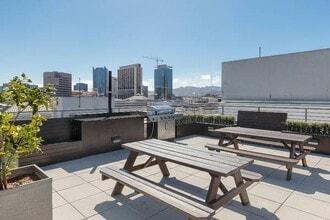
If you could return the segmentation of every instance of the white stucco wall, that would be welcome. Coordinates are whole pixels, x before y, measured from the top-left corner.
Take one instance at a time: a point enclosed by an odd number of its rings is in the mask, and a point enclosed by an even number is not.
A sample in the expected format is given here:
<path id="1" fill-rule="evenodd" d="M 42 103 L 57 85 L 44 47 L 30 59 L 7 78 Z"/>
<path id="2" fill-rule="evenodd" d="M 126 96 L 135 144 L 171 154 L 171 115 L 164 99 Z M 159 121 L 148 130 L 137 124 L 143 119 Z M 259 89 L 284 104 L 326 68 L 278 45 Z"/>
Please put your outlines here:
<path id="1" fill-rule="evenodd" d="M 322 49 L 311 51 L 256 58 L 225 62 L 222 63 L 222 81 L 223 99 L 250 100 L 330 100 L 330 49 Z"/>

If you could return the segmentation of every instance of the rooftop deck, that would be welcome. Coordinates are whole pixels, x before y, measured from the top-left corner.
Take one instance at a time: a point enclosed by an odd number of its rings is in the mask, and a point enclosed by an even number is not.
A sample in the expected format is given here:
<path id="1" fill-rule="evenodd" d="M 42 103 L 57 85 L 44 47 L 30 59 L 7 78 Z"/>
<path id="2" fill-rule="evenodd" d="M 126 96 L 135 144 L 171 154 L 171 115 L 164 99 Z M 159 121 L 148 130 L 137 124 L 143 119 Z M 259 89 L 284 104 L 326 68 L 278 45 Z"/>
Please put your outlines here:
<path id="1" fill-rule="evenodd" d="M 110 196 L 115 183 L 112 179 L 101 182 L 100 168 L 113 164 L 123 167 L 128 155 L 126 150 L 112 152 L 83 158 L 42 167 L 49 176 L 53 177 L 53 212 L 54 220 L 107 219 L 152 219 L 185 219 L 186 217 L 159 203 L 126 187 L 124 189 L 123 194 L 114 198 Z M 329 219 L 330 213 L 330 156 L 318 154 L 307 155 L 308 168 L 297 165 L 293 170 L 293 175 L 291 181 L 285 181 L 286 168 L 282 165 L 255 160 L 254 164 L 246 168 L 263 175 L 263 181 L 254 184 L 247 189 L 250 200 L 250 205 L 242 206 L 238 197 L 228 203 L 217 211 L 212 219 L 251 219 L 255 220 L 262 219 L 302 219 Z M 178 190 L 184 188 L 197 198 L 203 197 L 207 191 L 210 176 L 206 173 L 169 162 L 168 166 L 173 176 L 164 179 L 157 165 L 137 172 L 141 175 L 146 176 L 152 180 L 163 183 Z M 175 141 L 195 147 L 203 147 L 207 142 L 216 144 L 218 140 L 214 138 L 193 135 L 178 139 Z M 254 149 L 258 151 L 282 155 L 288 155 L 287 151 L 277 148 L 263 147 L 245 144 L 241 149 Z M 229 188 L 234 186 L 233 178 L 226 178 L 223 183 Z M 145 160 L 145 156 L 141 155 L 138 159 Z"/>

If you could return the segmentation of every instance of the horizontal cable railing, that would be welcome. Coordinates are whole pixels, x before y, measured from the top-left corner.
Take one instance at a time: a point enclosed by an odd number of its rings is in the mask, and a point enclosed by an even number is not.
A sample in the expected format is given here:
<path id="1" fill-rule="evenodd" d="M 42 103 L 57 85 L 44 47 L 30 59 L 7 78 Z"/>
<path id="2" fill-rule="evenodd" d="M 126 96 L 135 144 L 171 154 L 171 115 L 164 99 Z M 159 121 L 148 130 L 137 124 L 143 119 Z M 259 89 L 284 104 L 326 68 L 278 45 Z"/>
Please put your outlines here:
<path id="1" fill-rule="evenodd" d="M 99 114 L 108 113 L 108 108 L 103 108 L 99 109 L 82 109 L 62 110 L 55 110 L 43 111 L 39 111 L 39 113 L 47 118 L 61 118 L 78 117 L 84 115 L 84 116 L 91 115 Z M 146 111 L 146 107 L 144 106 L 131 106 L 129 107 L 112 108 L 112 112 L 114 113 L 118 113 L 137 112 Z M 22 120 L 29 119 L 31 116 L 32 112 L 30 111 L 26 111 L 22 113 L 21 113 L 17 119 L 18 120 Z M 16 112 L 11 112 L 14 116 L 15 117 Z"/>
<path id="2" fill-rule="evenodd" d="M 279 112 L 283 112 L 288 114 L 288 119 L 291 120 L 314 121 L 317 122 L 330 122 L 330 107 L 324 106 L 295 106 L 287 104 L 283 105 L 271 105 L 262 103 L 242 104 L 222 103 L 209 105 L 206 102 L 204 106 L 199 104 L 195 105 L 191 104 L 187 106 L 180 106 L 176 107 L 176 110 L 185 114 L 190 114 L 213 115 L 219 114 L 223 115 L 234 116 L 237 120 L 237 113 L 239 110 L 246 111 Z M 48 118 L 65 118 L 91 114 L 100 114 L 108 112 L 108 108 L 102 108 L 98 109 L 83 109 L 61 110 L 44 111 L 40 111 L 40 113 Z M 146 111 L 146 105 L 122 105 L 111 108 L 113 113 L 136 112 L 141 112 Z M 23 120 L 29 118 L 32 112 L 25 112 L 19 116 L 19 120 Z M 15 111 L 11 113 L 15 115 Z"/>
<path id="3" fill-rule="evenodd" d="M 219 107 L 219 114 L 233 116 L 237 119 L 237 112 L 240 110 L 244 111 L 248 111 L 279 112 L 288 113 L 288 119 L 291 120 L 314 121 L 317 122 L 330 122 L 330 107 L 315 107 L 307 106 L 309 107 L 282 105 L 277 106 L 257 105 L 236 105 L 224 104 Z"/>

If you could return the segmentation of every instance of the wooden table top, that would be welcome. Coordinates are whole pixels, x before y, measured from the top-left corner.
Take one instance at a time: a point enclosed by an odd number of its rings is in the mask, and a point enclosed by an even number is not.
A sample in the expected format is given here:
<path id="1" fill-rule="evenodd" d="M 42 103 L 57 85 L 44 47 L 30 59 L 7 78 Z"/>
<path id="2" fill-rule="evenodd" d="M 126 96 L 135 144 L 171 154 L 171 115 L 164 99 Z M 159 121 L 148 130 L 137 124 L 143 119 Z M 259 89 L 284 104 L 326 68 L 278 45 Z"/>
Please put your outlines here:
<path id="1" fill-rule="evenodd" d="M 236 170 L 244 167 L 248 165 L 254 163 L 252 159 L 237 156 L 219 152 L 215 152 L 202 148 L 200 149 L 181 144 L 155 139 L 146 140 L 128 143 L 122 145 L 122 147 L 129 150 L 146 154 L 162 160 L 169 161 L 214 174 L 224 176 L 228 176 L 233 174 Z"/>
<path id="2" fill-rule="evenodd" d="M 253 138 L 269 140 L 282 141 L 292 142 L 299 143 L 305 143 L 310 139 L 313 137 L 310 135 L 299 134 L 289 133 L 278 131 L 266 130 L 241 127 L 226 127 L 224 128 L 216 129 L 215 132 L 217 132 L 225 134 L 229 134 L 238 135 L 242 137 L 246 137 Z"/>

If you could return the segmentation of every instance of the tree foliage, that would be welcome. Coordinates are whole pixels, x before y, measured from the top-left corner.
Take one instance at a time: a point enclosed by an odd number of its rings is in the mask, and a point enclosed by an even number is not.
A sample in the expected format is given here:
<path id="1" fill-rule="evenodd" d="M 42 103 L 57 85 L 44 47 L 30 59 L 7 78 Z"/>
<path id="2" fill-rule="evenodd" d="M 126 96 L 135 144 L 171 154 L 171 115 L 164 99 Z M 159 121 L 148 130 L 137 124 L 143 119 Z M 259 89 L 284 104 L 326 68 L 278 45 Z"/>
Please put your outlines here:
<path id="1" fill-rule="evenodd" d="M 15 167 L 17 159 L 22 155 L 26 155 L 40 151 L 40 146 L 43 138 L 37 136 L 38 133 L 42 124 L 46 119 L 44 116 L 40 115 L 39 110 L 44 107 L 47 110 L 53 107 L 57 103 L 57 99 L 52 98 L 51 96 L 55 91 L 54 87 L 50 86 L 47 86 L 43 88 L 31 87 L 28 86 L 32 81 L 23 73 L 20 77 L 16 76 L 8 83 L 8 85 L 0 95 L 0 103 L 7 106 L 16 107 L 17 109 L 15 113 L 5 112 L 0 112 L 0 174 L 1 172 L 0 181 L 0 186 L 3 190 L 7 188 L 7 181 L 11 168 Z M 18 118 L 23 112 L 30 112 L 28 122 L 24 124 L 20 124 L 16 123 Z"/>

